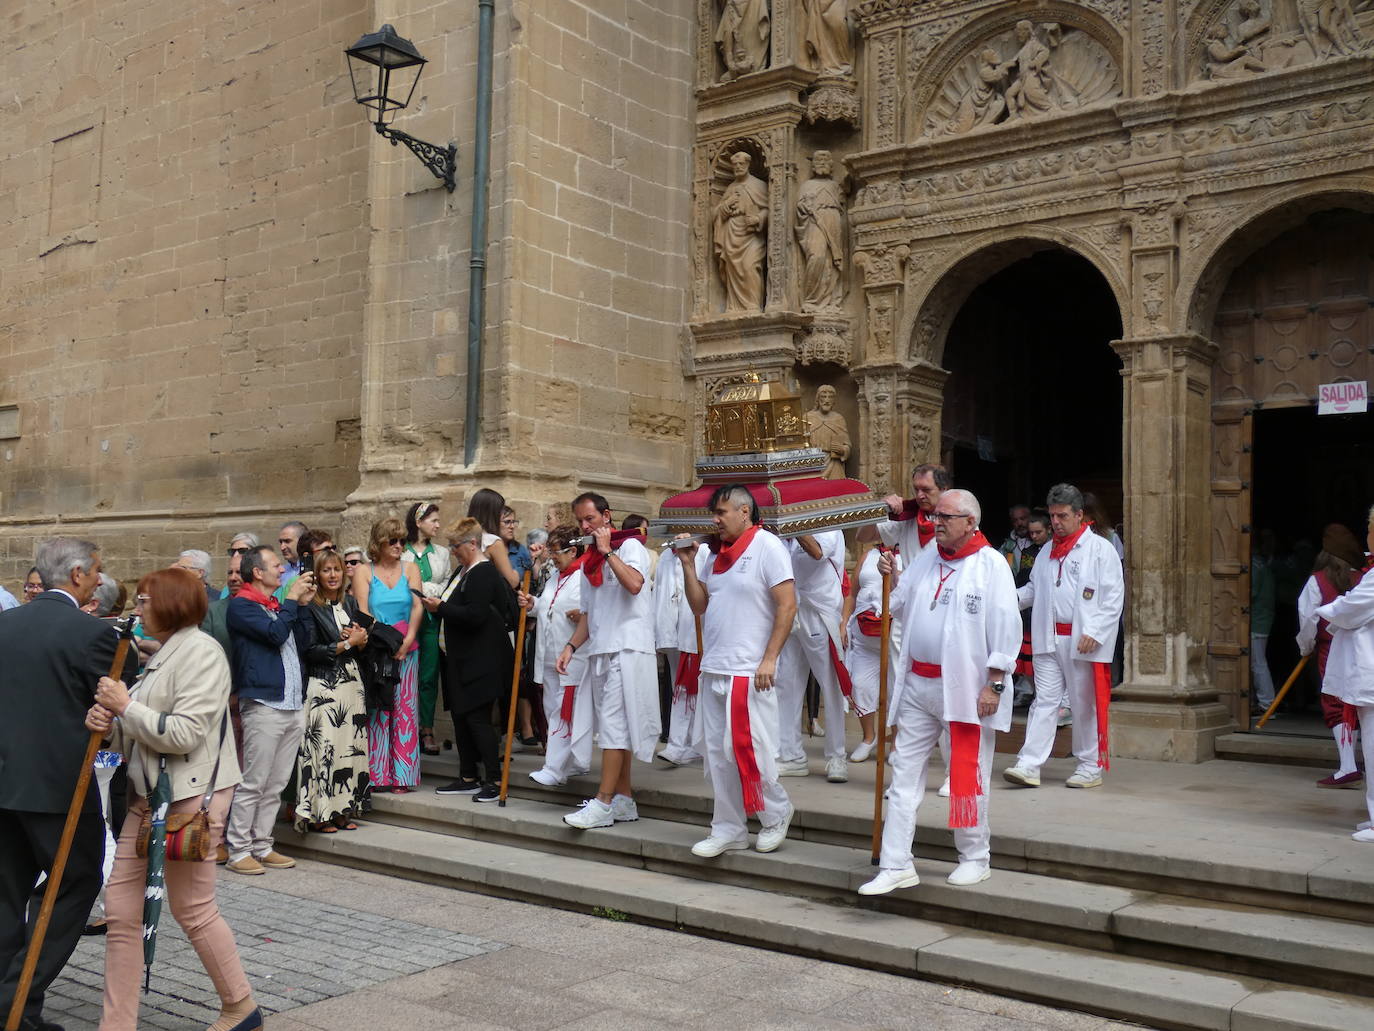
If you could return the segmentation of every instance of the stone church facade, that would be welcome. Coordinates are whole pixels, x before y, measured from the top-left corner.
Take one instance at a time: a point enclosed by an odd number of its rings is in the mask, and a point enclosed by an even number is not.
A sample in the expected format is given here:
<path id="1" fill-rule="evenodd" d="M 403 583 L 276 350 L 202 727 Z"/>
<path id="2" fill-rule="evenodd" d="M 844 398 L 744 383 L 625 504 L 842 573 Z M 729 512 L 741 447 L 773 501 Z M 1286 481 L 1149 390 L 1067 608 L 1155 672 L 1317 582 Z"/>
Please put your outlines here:
<path id="1" fill-rule="evenodd" d="M 881 490 L 902 490 L 913 463 L 945 459 L 956 476 L 1028 434 L 1042 451 L 1087 450 L 1092 436 L 1120 442 L 1120 464 L 1100 470 L 1094 488 L 1120 502 L 1129 584 L 1125 677 L 1113 707 L 1114 748 L 1122 755 L 1189 760 L 1210 756 L 1217 733 L 1247 724 L 1252 425 L 1259 409 L 1310 408 L 1320 383 L 1370 379 L 1374 172 L 1374 4 L 1301 0 L 1113 0 L 1010 2 L 943 0 L 772 0 L 772 4 L 699 2 L 696 135 L 694 151 L 692 362 L 698 404 L 716 384 L 753 367 L 838 385 L 855 435 L 849 470 Z M 1074 369 L 1088 360 L 1050 339 L 1018 392 L 992 389 L 1002 358 L 986 337 L 1000 328 L 1009 349 L 1024 331 L 989 311 L 1001 297 L 1021 301 L 1014 319 L 1037 323 L 1064 308 L 1102 306 L 1108 314 L 1098 347 L 1119 370 L 1091 387 Z M 720 257 L 736 153 L 768 192 L 761 296 L 743 309 L 721 284 L 732 274 Z M 815 220 L 801 194 L 817 192 L 817 184 L 845 198 L 835 220 L 846 223 L 840 289 L 824 296 L 810 288 L 807 263 L 824 249 L 798 235 Z M 848 7 L 850 52 L 826 42 L 825 12 Z M 738 65 L 766 11 L 767 56 L 742 75 Z M 1121 416 L 1080 417 L 1086 394 L 1116 395 Z M 1057 255 L 1054 274 L 1028 298 L 1014 284 Z M 1007 500 L 1033 500 L 1053 479 L 1018 483 Z M 846 173 L 817 176 L 807 159 L 822 150 Z M 1356 472 L 1361 505 L 1374 501 L 1374 482 Z"/>
<path id="2" fill-rule="evenodd" d="M 1183 760 L 1208 757 L 1216 734 L 1246 723 L 1253 513 L 1281 511 L 1275 466 L 1322 382 L 1370 380 L 1374 189 L 1374 3 L 1360 0 L 505 0 L 496 4 L 495 92 L 480 441 L 469 466 L 463 440 L 477 6 L 452 0 L 329 0 L 311 5 L 21 0 L 10 24 L 17 47 L 0 81 L 0 580 L 22 576 L 35 536 L 56 529 L 100 539 L 115 574 L 128 578 L 190 546 L 222 553 L 230 533 L 298 516 L 355 541 L 377 513 L 434 497 L 451 517 L 477 485 L 501 489 L 532 526 L 546 501 L 597 488 L 621 511 L 647 511 L 688 482 L 707 396 L 745 373 L 796 379 L 807 403 L 827 384 L 850 428 L 844 469 L 882 490 L 902 490 L 914 463 L 940 459 L 987 500 L 1032 500 L 1057 478 L 1091 485 L 1122 525 L 1130 587 L 1124 679 L 1113 710 L 1117 754 Z M 342 49 L 387 21 L 430 60 L 399 129 L 458 148 L 459 188 L 450 194 L 410 155 L 379 140 L 351 95 Z M 1353 472 L 1348 495 L 1374 500 L 1374 482 Z"/>

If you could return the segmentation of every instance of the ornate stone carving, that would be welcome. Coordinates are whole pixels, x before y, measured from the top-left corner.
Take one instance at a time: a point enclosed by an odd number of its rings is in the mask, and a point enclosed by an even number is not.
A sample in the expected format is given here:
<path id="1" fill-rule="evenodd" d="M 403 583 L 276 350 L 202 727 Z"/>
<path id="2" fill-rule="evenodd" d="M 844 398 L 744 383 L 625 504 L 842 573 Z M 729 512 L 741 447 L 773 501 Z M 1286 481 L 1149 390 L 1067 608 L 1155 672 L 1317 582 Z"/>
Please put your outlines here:
<path id="1" fill-rule="evenodd" d="M 715 37 L 725 68 L 718 81 L 728 82 L 746 74 L 767 68 L 771 26 L 770 13 L 768 0 L 724 0 Z"/>
<path id="2" fill-rule="evenodd" d="M 1210 16 L 1204 11 L 1194 29 L 1196 37 L 1192 42 L 1191 75 L 1193 79 L 1228 80 L 1370 51 L 1374 44 L 1361 29 L 1350 0 L 1233 0 L 1214 4 Z"/>
<path id="3" fill-rule="evenodd" d="M 801 305 L 804 312 L 840 309 L 845 294 L 846 252 L 845 201 L 843 188 L 832 178 L 833 166 L 830 151 L 818 150 L 812 154 L 813 177 L 801 185 L 797 201 L 795 233 L 802 252 L 801 275 Z"/>
<path id="4" fill-rule="evenodd" d="M 798 345 L 797 360 L 802 365 L 829 363 L 848 368 L 852 363 L 852 350 L 848 321 L 843 319 L 826 319 L 815 322 Z"/>
<path id="5" fill-rule="evenodd" d="M 888 283 L 901 283 L 904 266 L 910 254 L 910 248 L 905 245 L 879 245 L 855 254 L 854 261 L 864 273 L 864 285 L 868 287 Z"/>
<path id="6" fill-rule="evenodd" d="M 803 45 L 800 64 L 824 75 L 846 75 L 852 70 L 854 52 L 850 26 L 848 20 L 848 0 L 801 0 Z"/>
<path id="7" fill-rule="evenodd" d="M 729 157 L 734 179 L 726 188 L 715 207 L 712 220 L 712 243 L 719 277 L 725 292 L 725 311 L 760 311 L 764 308 L 765 290 L 763 277 L 769 214 L 768 184 L 750 172 L 751 157 L 747 152 L 739 151 Z"/>
<path id="8" fill-rule="evenodd" d="M 898 47 L 899 39 L 897 32 L 886 32 L 872 40 L 871 82 L 875 116 L 873 134 L 876 146 L 890 146 L 896 142 L 897 134 Z"/>
<path id="9" fill-rule="evenodd" d="M 859 97 L 852 78 L 843 76 L 820 78 L 807 95 L 805 117 L 808 123 L 827 122 L 842 124 L 856 129 L 861 122 Z"/>
<path id="10" fill-rule="evenodd" d="M 957 63 L 926 111 L 924 135 L 959 134 L 1008 122 L 1077 109 L 1121 95 L 1121 71 L 1106 48 L 1086 32 L 1051 22 L 1038 24 L 1022 19 L 1009 31 L 1002 31 L 985 39 Z"/>
<path id="11" fill-rule="evenodd" d="M 851 441 L 847 423 L 843 415 L 834 409 L 837 393 L 834 387 L 827 384 L 817 388 L 815 400 L 816 407 L 803 415 L 809 433 L 810 445 L 828 453 L 829 462 L 822 476 L 826 478 L 841 479 L 846 477 L 844 464 L 851 452 Z"/>
<path id="12" fill-rule="evenodd" d="M 1136 11 L 1136 30 L 1140 91 L 1143 95 L 1163 92 L 1167 87 L 1166 65 L 1168 50 L 1168 13 L 1163 2 L 1133 4 Z"/>

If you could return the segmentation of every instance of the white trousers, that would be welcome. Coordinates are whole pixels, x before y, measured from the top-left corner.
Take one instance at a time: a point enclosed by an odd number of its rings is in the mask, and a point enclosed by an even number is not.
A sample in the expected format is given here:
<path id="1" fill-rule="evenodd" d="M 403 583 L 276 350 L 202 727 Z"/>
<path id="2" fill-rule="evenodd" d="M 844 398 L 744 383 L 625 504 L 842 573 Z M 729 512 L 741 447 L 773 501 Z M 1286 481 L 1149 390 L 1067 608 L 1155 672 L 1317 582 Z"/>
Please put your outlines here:
<path id="1" fill-rule="evenodd" d="M 845 655 L 846 665 L 852 679 L 854 708 L 861 711 L 874 712 L 878 708 L 881 647 L 881 638 L 862 636 L 851 622 L 850 633 L 850 643 Z M 889 663 L 889 691 L 893 683 L 894 663 Z"/>
<path id="2" fill-rule="evenodd" d="M 658 667 L 655 653 L 627 651 L 589 655 L 586 676 L 593 700 L 596 730 L 601 748 L 629 750 L 642 762 L 652 762 L 657 747 L 661 724 L 658 695 Z"/>
<path id="3" fill-rule="evenodd" d="M 1267 658 L 1268 635 L 1250 634 L 1250 666 L 1253 688 L 1252 692 L 1255 706 L 1261 711 L 1267 709 L 1275 699 L 1275 688 Z"/>
<path id="4" fill-rule="evenodd" d="M 671 703 L 668 742 L 658 754 L 675 763 L 682 764 L 703 758 L 693 743 L 698 736 L 697 728 L 700 721 L 700 695 L 690 696 L 682 689 L 673 684 L 671 688 Z M 668 664 L 670 680 L 675 680 L 680 653 L 679 649 L 664 649 L 663 653 Z"/>
<path id="5" fill-rule="evenodd" d="M 734 677 L 702 672 L 698 702 L 705 759 L 705 772 L 711 783 L 714 797 L 711 836 L 729 840 L 744 840 L 748 833 L 739 773 L 731 741 L 732 724 L 728 713 Z M 778 722 L 778 699 L 776 690 L 756 691 L 751 683 L 747 686 L 749 719 L 755 758 L 761 775 L 764 812 L 758 816 L 763 827 L 772 827 L 782 822 L 790 806 L 788 795 L 778 782 L 775 758 Z"/>
<path id="6" fill-rule="evenodd" d="M 880 857 L 880 868 L 894 870 L 906 869 L 913 864 L 912 848 L 918 810 L 924 796 L 929 758 L 941 736 L 949 731 L 944 715 L 943 682 L 937 678 L 923 678 L 909 672 L 896 719 L 896 730 L 891 753 L 892 779 L 887 795 L 886 812 Z M 995 746 L 995 730 L 983 725 L 980 736 L 979 775 L 983 791 L 978 800 L 979 821 L 975 828 L 953 828 L 954 842 L 961 862 L 990 862 L 989 798 L 992 763 Z"/>
<path id="7" fill-rule="evenodd" d="M 261 857 L 273 850 L 274 841 L 272 831 L 281 803 L 281 795 L 295 766 L 304 726 L 304 710 L 279 710 L 250 699 L 241 699 L 240 706 L 243 734 L 243 779 L 235 794 L 225 835 L 230 861 L 237 861 L 247 855 Z"/>
<path id="8" fill-rule="evenodd" d="M 1357 709 L 1360 727 L 1361 744 L 1365 766 L 1365 797 L 1369 820 L 1374 821 L 1374 706 L 1361 706 Z"/>
<path id="9" fill-rule="evenodd" d="M 1099 774 L 1097 716 L 1092 664 L 1076 660 L 1076 639 L 1069 635 L 1057 635 L 1054 653 L 1034 655 L 1035 698 L 1028 713 L 1025 737 L 1016 765 L 1026 770 L 1038 770 L 1050 757 L 1057 729 L 1058 709 L 1067 704 L 1073 711 L 1072 750 L 1078 761 L 1077 772 L 1087 775 Z"/>
<path id="10" fill-rule="evenodd" d="M 809 670 L 814 675 L 820 688 L 825 717 L 825 758 L 845 757 L 845 702 L 830 656 L 830 637 L 822 621 L 803 618 L 800 628 L 794 628 L 780 654 L 775 688 L 778 692 L 779 728 L 779 758 L 783 761 L 806 760 L 801 729 Z"/>
<path id="11" fill-rule="evenodd" d="M 575 686 L 571 727 L 571 733 L 561 725 L 561 713 L 564 691 L 553 663 L 549 663 L 542 672 L 543 702 L 548 731 L 544 768 L 565 781 L 574 771 L 584 771 L 590 769 L 593 738 L 594 713 L 590 688 L 585 683 Z"/>

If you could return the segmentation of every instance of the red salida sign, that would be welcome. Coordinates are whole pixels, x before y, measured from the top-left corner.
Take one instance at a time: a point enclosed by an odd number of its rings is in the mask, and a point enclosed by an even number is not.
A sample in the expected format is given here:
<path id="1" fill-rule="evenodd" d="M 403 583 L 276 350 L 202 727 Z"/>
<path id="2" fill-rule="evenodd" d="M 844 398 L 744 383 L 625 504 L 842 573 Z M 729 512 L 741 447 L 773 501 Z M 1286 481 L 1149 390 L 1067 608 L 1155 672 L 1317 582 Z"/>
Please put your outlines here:
<path id="1" fill-rule="evenodd" d="M 1368 393 L 1366 381 L 1354 381 L 1319 385 L 1318 408 L 1318 415 L 1363 413 L 1368 411 Z"/>

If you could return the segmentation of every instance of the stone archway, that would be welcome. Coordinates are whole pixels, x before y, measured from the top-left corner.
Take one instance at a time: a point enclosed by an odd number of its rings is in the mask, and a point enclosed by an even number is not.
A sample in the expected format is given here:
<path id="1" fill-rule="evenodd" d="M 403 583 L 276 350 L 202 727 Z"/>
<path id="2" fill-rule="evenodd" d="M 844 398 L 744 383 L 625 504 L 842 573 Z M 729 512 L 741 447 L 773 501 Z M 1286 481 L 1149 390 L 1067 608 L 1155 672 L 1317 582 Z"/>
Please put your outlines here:
<path id="1" fill-rule="evenodd" d="M 1269 612 L 1276 568 L 1304 578 L 1313 556 L 1300 542 L 1319 535 L 1326 520 L 1352 522 L 1374 497 L 1374 477 L 1350 450 L 1371 438 L 1370 426 L 1315 417 L 1314 406 L 1318 383 L 1374 379 L 1374 193 L 1331 188 L 1281 199 L 1216 243 L 1206 265 L 1201 265 L 1189 302 L 1188 323 L 1217 343 L 1217 358 L 1211 374 L 1210 579 L 1209 675 L 1240 727 L 1249 728 L 1255 694 L 1250 674 L 1263 646 L 1272 676 L 1282 680 L 1297 658 L 1288 645 L 1295 630 L 1280 591 L 1267 642 L 1253 638 L 1252 612 Z M 1313 511 L 1294 509 L 1293 493 L 1310 498 Z M 1336 476 L 1355 477 L 1342 494 L 1331 489 Z M 1350 460 L 1340 467 L 1325 465 L 1338 451 Z M 1256 577 L 1257 561 L 1269 566 L 1263 577 Z M 1260 553 L 1278 549 L 1278 563 Z"/>

